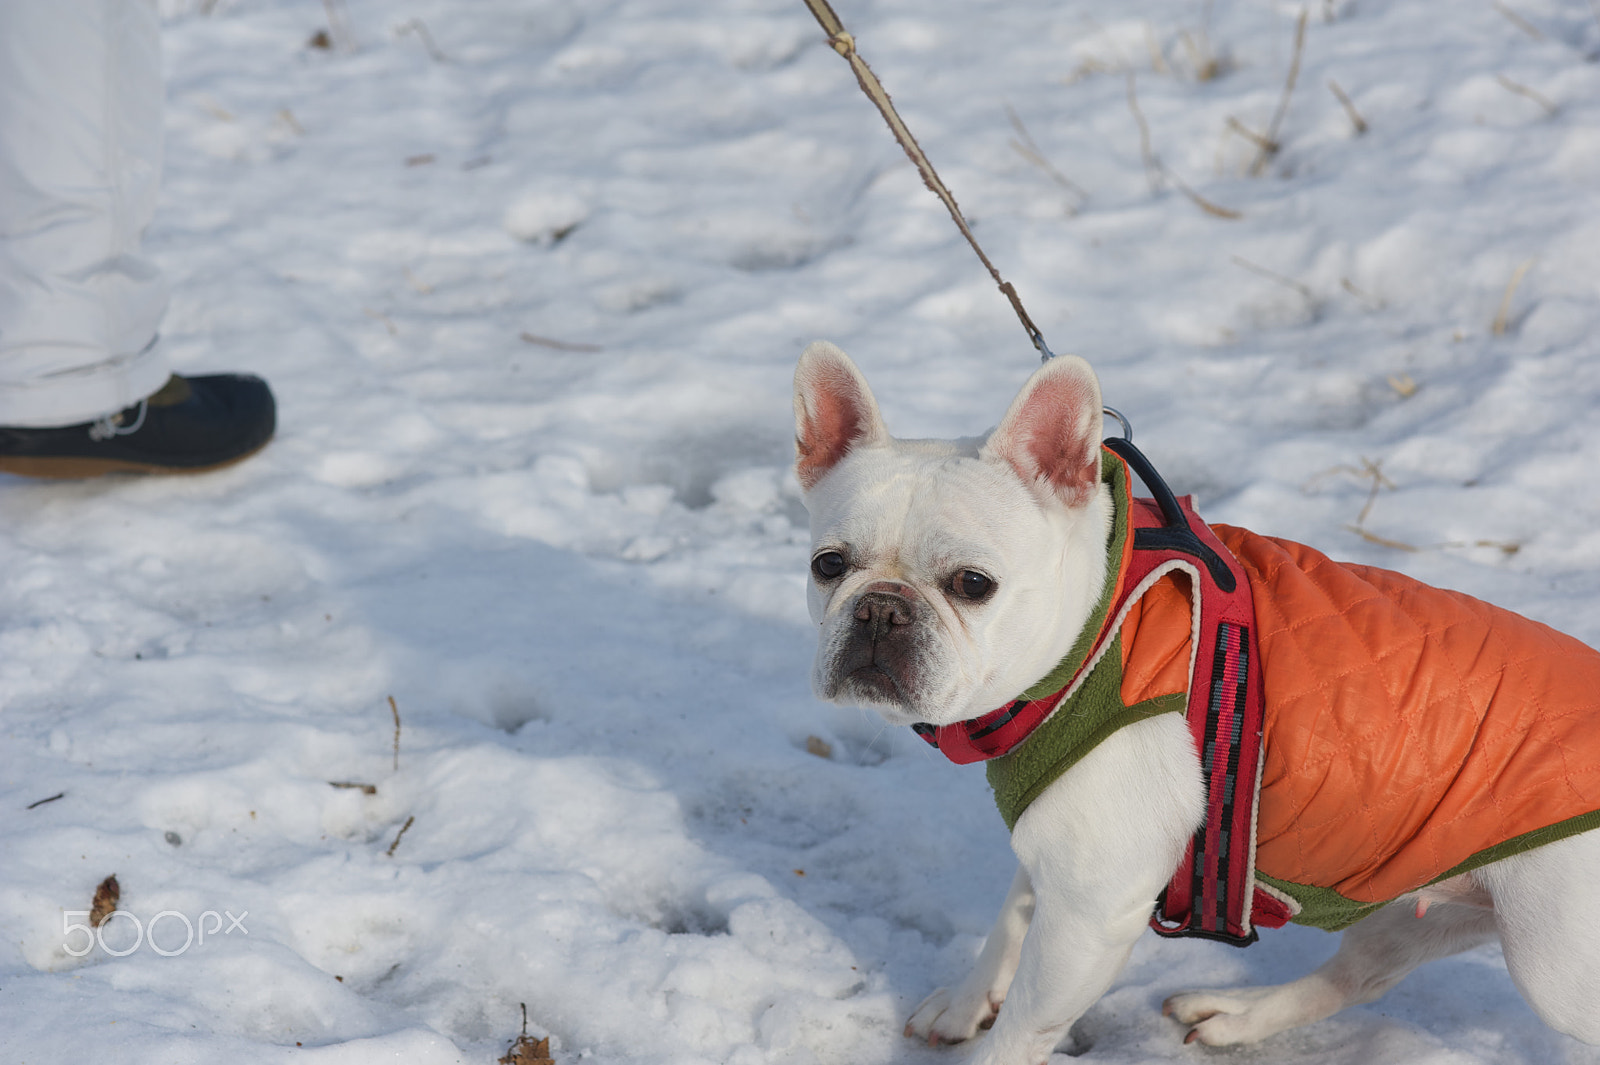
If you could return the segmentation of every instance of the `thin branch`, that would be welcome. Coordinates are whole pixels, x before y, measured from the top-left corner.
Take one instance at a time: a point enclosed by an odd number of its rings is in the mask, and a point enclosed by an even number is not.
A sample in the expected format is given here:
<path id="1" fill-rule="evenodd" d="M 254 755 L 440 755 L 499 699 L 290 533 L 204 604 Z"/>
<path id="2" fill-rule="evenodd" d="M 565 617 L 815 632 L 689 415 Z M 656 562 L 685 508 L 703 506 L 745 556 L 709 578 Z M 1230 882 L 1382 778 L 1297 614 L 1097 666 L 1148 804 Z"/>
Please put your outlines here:
<path id="1" fill-rule="evenodd" d="M 954 198 L 896 110 L 880 81 L 857 50 L 855 38 L 846 29 L 826 0 L 803 0 L 826 34 L 829 44 L 851 67 L 861 88 L 889 126 L 896 140 L 915 166 L 930 190 L 942 201 L 955 224 L 1010 304 L 1034 346 L 1047 361 L 1052 355 L 1041 332 L 1027 313 L 1013 285 L 1005 280 L 978 243 Z"/>

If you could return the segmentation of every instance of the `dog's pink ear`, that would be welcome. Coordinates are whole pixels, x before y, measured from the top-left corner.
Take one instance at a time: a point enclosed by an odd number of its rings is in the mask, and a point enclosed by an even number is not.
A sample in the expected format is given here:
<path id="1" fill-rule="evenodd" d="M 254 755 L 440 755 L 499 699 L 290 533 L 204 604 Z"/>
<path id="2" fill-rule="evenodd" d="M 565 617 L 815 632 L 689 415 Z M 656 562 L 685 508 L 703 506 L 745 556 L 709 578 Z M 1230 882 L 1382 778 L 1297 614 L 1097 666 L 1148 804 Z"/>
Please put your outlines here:
<path id="1" fill-rule="evenodd" d="M 821 341 L 811 344 L 802 355 L 796 370 L 794 399 L 797 450 L 796 473 L 802 488 L 809 490 L 855 447 L 886 442 L 889 438 L 873 396 L 858 368 L 843 352 L 830 343 Z"/>
<path id="2" fill-rule="evenodd" d="M 1097 378 L 1088 363 L 1079 357 L 1063 355 L 1055 357 L 1034 372 L 1013 401 L 1002 422 L 985 443 L 982 455 L 1008 463 L 1026 483 L 1039 487 L 1073 507 L 1087 502 L 1100 479 L 1100 451 L 1102 435 L 1102 400 Z"/>

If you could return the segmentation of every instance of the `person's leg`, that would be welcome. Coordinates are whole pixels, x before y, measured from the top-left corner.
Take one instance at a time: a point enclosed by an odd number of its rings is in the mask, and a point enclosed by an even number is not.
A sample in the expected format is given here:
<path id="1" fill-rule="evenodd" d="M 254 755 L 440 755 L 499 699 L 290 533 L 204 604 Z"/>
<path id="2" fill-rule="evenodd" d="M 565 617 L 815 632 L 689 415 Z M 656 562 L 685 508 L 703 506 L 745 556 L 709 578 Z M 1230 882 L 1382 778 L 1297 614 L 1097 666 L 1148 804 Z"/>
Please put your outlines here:
<path id="1" fill-rule="evenodd" d="M 197 471 L 238 461 L 264 445 L 275 432 L 275 402 L 265 382 L 251 375 L 172 376 L 155 338 L 168 295 L 159 270 L 140 253 L 140 240 L 155 208 L 161 170 L 163 97 L 157 0 L 0 0 L 0 473 L 79 478 L 116 470 L 151 472 Z"/>
<path id="2" fill-rule="evenodd" d="M 154 212 L 161 167 L 162 117 L 159 23 L 155 0 L 7 0 L 0 4 L 0 426 L 43 427 L 90 421 L 132 405 L 161 388 L 169 370 L 154 341 L 168 295 L 159 270 L 140 254 L 140 239 Z"/>

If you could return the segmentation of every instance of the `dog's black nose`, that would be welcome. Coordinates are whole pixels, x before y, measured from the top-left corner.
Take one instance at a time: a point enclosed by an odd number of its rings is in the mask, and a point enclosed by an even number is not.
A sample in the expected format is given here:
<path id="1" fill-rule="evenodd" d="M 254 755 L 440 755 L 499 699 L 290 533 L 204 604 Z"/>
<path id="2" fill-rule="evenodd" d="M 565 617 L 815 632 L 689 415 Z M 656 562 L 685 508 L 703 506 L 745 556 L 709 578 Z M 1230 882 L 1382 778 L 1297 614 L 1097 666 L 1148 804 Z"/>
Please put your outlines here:
<path id="1" fill-rule="evenodd" d="M 858 600 L 853 616 L 876 636 L 891 628 L 912 624 L 913 612 L 910 602 L 902 596 L 880 591 L 863 594 Z"/>

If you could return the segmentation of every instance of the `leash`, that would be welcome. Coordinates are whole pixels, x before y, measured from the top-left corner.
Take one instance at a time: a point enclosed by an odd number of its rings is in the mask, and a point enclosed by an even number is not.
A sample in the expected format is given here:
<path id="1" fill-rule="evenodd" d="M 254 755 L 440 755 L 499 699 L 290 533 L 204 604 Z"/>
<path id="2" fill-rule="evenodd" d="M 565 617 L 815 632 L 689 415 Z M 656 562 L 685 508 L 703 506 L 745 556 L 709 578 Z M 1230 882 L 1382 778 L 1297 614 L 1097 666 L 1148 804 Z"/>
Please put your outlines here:
<path id="1" fill-rule="evenodd" d="M 863 91 L 880 112 L 897 141 L 918 170 L 928 188 L 942 201 L 960 231 L 1009 302 L 1043 361 L 1047 361 L 1054 357 L 1041 332 L 1027 313 L 1013 285 L 1005 280 L 978 244 L 955 200 L 897 112 L 882 84 L 856 49 L 855 37 L 847 31 L 827 0 L 803 0 L 827 35 L 829 45 L 849 63 Z"/>

